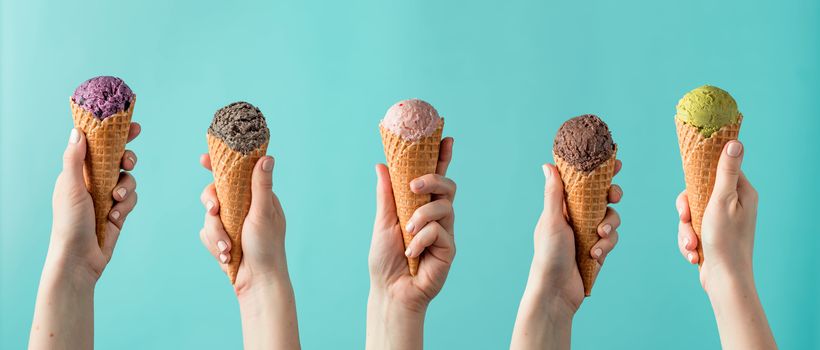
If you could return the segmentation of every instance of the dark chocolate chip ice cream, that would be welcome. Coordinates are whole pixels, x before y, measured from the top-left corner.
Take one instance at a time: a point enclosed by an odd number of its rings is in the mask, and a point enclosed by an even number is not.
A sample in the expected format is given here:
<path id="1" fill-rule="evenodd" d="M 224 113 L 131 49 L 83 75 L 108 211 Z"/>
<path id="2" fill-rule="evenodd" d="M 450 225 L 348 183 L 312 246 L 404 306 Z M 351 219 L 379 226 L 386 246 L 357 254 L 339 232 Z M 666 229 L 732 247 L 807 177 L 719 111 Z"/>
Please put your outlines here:
<path id="1" fill-rule="evenodd" d="M 258 108 L 246 102 L 234 102 L 216 111 L 211 125 L 207 132 L 225 142 L 232 149 L 241 153 L 246 154 L 256 149 L 269 141 L 269 133 L 264 116 Z"/>

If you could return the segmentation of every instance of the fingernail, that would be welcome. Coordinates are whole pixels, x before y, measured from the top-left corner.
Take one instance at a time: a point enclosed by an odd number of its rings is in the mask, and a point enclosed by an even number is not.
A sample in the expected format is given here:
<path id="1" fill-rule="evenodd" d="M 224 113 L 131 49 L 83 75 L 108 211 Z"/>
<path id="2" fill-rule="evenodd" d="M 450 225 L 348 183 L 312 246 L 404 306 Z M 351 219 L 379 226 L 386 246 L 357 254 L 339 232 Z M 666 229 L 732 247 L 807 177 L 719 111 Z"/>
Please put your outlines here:
<path id="1" fill-rule="evenodd" d="M 214 206 L 215 205 L 213 201 L 209 200 L 208 200 L 206 204 L 206 211 L 208 211 L 209 212 Z"/>
<path id="2" fill-rule="evenodd" d="M 130 165 L 134 166 L 136 163 L 136 159 L 134 157 L 130 156 L 127 157 L 127 158 L 132 164 Z"/>
<path id="3" fill-rule="evenodd" d="M 605 224 L 602 228 L 602 229 L 607 236 L 610 232 L 611 232 L 612 228 L 610 224 Z"/>
<path id="4" fill-rule="evenodd" d="M 684 245 L 685 248 L 688 249 L 690 248 L 688 248 L 690 241 L 690 239 L 689 238 L 685 238 Z"/>
<path id="5" fill-rule="evenodd" d="M 728 155 L 732 157 L 738 157 L 742 151 L 742 144 L 738 142 L 730 142 L 730 143 L 727 150 Z"/>
<path id="6" fill-rule="evenodd" d="M 552 174 L 548 166 L 545 164 L 546 165 L 542 165 L 542 169 L 544 173 L 546 181 L 547 180 L 549 180 Z"/>
<path id="7" fill-rule="evenodd" d="M 119 211 L 114 210 L 114 211 L 111 212 L 111 217 L 115 220 L 119 219 L 120 215 L 121 215 Z"/>
<path id="8" fill-rule="evenodd" d="M 70 143 L 75 144 L 79 141 L 80 136 L 76 128 L 72 128 L 70 135 L 70 140 L 69 138 Z"/>
<path id="9" fill-rule="evenodd" d="M 406 226 L 406 232 L 412 232 L 414 228 L 414 224 L 411 220 Z"/>
<path id="10" fill-rule="evenodd" d="M 412 252 L 411 248 L 408 247 L 405 252 L 405 254 L 407 257 L 411 257 L 412 253 Z"/>
<path id="11" fill-rule="evenodd" d="M 692 253 L 688 253 L 687 257 L 690 263 L 694 263 L 694 257 Z"/>
<path id="12" fill-rule="evenodd" d="M 221 241 L 218 241 L 217 245 L 220 252 L 224 252 L 227 248 L 227 246 L 226 242 L 219 240 Z"/>
<path id="13" fill-rule="evenodd" d="M 272 171 L 273 165 L 273 160 L 269 157 L 263 161 L 262 168 L 264 171 L 268 172 Z"/>
<path id="14" fill-rule="evenodd" d="M 124 199 L 127 193 L 127 190 L 124 188 L 120 188 L 117 190 L 117 194 L 121 197 L 119 198 Z"/>
<path id="15" fill-rule="evenodd" d="M 596 258 L 600 257 L 602 253 L 602 249 L 600 248 L 596 248 L 593 253 L 595 258 Z"/>
<path id="16" fill-rule="evenodd" d="M 223 254 L 220 254 L 219 258 L 222 263 L 226 263 L 228 259 L 227 255 Z"/>
<path id="17" fill-rule="evenodd" d="M 411 182 L 411 188 L 417 190 L 418 190 L 424 187 L 425 185 L 425 181 L 423 180 L 415 180 Z"/>

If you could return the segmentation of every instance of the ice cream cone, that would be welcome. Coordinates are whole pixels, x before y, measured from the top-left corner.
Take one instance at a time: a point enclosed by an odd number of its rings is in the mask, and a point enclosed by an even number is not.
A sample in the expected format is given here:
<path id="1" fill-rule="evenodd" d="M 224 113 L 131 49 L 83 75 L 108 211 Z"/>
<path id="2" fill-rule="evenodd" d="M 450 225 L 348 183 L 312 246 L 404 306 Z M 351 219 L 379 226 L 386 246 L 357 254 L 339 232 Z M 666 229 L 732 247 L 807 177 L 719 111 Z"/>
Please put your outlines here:
<path id="1" fill-rule="evenodd" d="M 96 233 L 99 246 L 103 248 L 107 232 L 108 216 L 113 204 L 113 190 L 119 179 L 121 162 L 128 136 L 136 97 L 134 96 L 127 110 L 116 113 L 101 120 L 97 118 L 89 111 L 79 106 L 70 98 L 70 102 L 75 128 L 82 130 L 87 140 L 87 150 L 84 171 L 86 185 L 92 198 L 94 206 Z"/>
<path id="2" fill-rule="evenodd" d="M 686 190 L 690 211 L 692 225 L 698 238 L 698 244 L 697 249 L 699 257 L 698 261 L 699 265 L 703 264 L 704 259 L 701 241 L 701 229 L 703 216 L 714 186 L 718 162 L 723 148 L 728 141 L 737 139 L 743 115 L 739 115 L 737 123 L 725 125 L 708 138 L 704 137 L 699 129 L 683 122 L 679 119 L 675 118 L 680 150 L 685 178 Z"/>
<path id="3" fill-rule="evenodd" d="M 242 258 L 241 234 L 243 225 L 251 204 L 251 182 L 253 170 L 258 160 L 267 153 L 267 142 L 246 154 L 231 149 L 227 144 L 217 137 L 208 132 L 207 137 L 209 152 L 214 179 L 214 183 L 220 206 L 220 218 L 224 228 L 231 240 L 230 261 L 228 267 L 228 273 L 231 283 L 234 284 Z"/>
<path id="4" fill-rule="evenodd" d="M 440 144 L 442 135 L 443 123 L 443 118 L 433 134 L 416 141 L 407 140 L 385 128 L 380 126 L 385 155 L 387 160 L 397 212 L 404 242 L 405 250 L 413 238 L 406 230 L 406 225 L 415 210 L 431 201 L 431 194 L 414 194 L 409 187 L 409 183 L 416 178 L 428 174 L 435 173 L 438 161 Z M 408 258 L 409 273 L 413 276 L 417 274 L 419 263 L 419 258 Z"/>
<path id="5" fill-rule="evenodd" d="M 582 278 L 585 295 L 590 296 L 593 285 L 601 266 L 591 255 L 591 249 L 599 239 L 598 227 L 605 215 L 608 204 L 608 193 L 614 173 L 616 160 L 616 150 L 614 150 L 610 158 L 591 171 L 585 172 L 576 168 L 556 154 L 553 154 L 556 165 L 563 181 L 567 213 L 574 232 L 576 260 Z"/>

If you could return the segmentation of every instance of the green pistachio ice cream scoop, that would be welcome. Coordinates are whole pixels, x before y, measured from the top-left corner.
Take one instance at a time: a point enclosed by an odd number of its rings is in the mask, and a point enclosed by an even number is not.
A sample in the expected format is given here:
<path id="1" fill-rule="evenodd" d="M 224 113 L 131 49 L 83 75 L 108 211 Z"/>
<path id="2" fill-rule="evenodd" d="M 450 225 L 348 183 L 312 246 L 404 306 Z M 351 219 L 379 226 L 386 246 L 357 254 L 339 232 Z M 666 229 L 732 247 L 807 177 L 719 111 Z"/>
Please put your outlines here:
<path id="1" fill-rule="evenodd" d="M 698 128 L 703 136 L 708 138 L 714 133 L 726 125 L 737 123 L 740 115 L 736 102 L 729 93 L 717 87 L 708 85 L 704 85 L 689 92 L 681 98 L 676 107 L 677 111 L 676 118 L 687 124 Z"/>

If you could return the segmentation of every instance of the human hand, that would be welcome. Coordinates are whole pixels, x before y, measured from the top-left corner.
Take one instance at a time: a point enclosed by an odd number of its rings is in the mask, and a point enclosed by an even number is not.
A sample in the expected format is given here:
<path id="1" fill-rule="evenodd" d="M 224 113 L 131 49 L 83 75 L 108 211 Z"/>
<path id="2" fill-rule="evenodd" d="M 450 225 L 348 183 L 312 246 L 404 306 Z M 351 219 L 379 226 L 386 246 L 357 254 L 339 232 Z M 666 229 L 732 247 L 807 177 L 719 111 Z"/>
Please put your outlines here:
<path id="1" fill-rule="evenodd" d="M 563 182 L 557 168 L 550 164 L 544 164 L 543 169 L 545 177 L 544 208 L 536 226 L 534 234 L 534 253 L 526 288 L 521 300 L 510 345 L 510 349 L 570 349 L 572 319 L 585 297 L 583 282 L 576 260 L 574 231 L 568 222 L 566 210 Z M 597 231 L 600 238 L 588 253 L 601 266 L 619 239 L 617 229 L 620 225 L 620 217 L 614 209 L 608 207 Z M 611 185 L 607 197 L 609 203 L 619 203 L 624 193 L 618 185 Z M 620 171 L 622 163 L 616 159 L 615 174 Z"/>
<path id="2" fill-rule="evenodd" d="M 542 166 L 546 179 L 544 197 L 544 208 L 536 226 L 534 236 L 535 251 L 529 279 L 538 285 L 541 291 L 550 298 L 558 313 L 570 317 L 575 313 L 584 299 L 584 291 L 582 279 L 576 261 L 574 232 L 568 222 L 565 206 L 564 189 L 560 174 L 555 166 L 549 164 Z M 608 207 L 605 215 L 598 227 L 599 240 L 588 253 L 602 265 L 608 254 L 615 246 L 619 237 L 617 230 L 620 224 L 619 214 L 612 208 Z M 618 185 L 611 185 L 607 198 L 609 203 L 618 203 L 624 194 Z M 621 162 L 616 160 L 615 175 L 621 170 Z"/>
<path id="3" fill-rule="evenodd" d="M 371 293 L 377 293 L 413 311 L 423 312 L 429 303 L 442 289 L 455 255 L 455 247 L 453 229 L 454 221 L 453 202 L 456 190 L 456 184 L 445 176 L 452 157 L 453 138 L 443 138 L 440 147 L 439 158 L 435 174 L 428 174 L 413 180 L 410 184 L 411 191 L 420 194 L 432 194 L 431 202 L 417 209 L 408 222 L 407 231 L 414 236 L 406 250 L 404 247 L 401 229 L 397 215 L 388 168 L 382 164 L 376 165 L 377 181 L 377 210 L 369 256 L 369 265 L 371 280 Z M 411 276 L 408 270 L 407 257 L 421 257 L 417 276 Z"/>
<path id="4" fill-rule="evenodd" d="M 84 166 L 87 148 L 86 138 L 82 131 L 73 128 L 63 158 L 63 169 L 56 182 L 53 197 L 53 221 L 50 245 L 39 286 L 29 340 L 29 349 L 52 349 L 56 348 L 83 349 L 93 349 L 93 302 L 96 283 L 111 258 L 117 240 L 125 220 L 137 203 L 136 182 L 127 171 L 135 169 L 136 155 L 130 150 L 125 150 L 120 161 L 121 174 L 111 194 L 115 203 L 109 212 L 104 245 L 100 248 L 96 234 L 95 214 L 92 198 L 84 181 Z M 139 124 L 131 123 L 127 141 L 133 140 L 140 132 Z"/>
<path id="5" fill-rule="evenodd" d="M 99 246 L 96 235 L 94 206 L 84 180 L 83 170 L 87 149 L 86 137 L 82 131 L 76 128 L 71 131 L 69 143 L 63 154 L 63 169 L 56 182 L 52 200 L 53 210 L 53 224 L 48 256 L 45 271 L 53 269 L 67 269 L 80 274 L 82 278 L 92 284 L 96 283 L 112 256 L 114 248 L 126 218 L 137 204 L 136 181 L 129 171 L 133 170 L 136 164 L 136 154 L 130 150 L 125 150 L 120 163 L 122 171 L 112 194 L 115 204 L 108 215 L 109 221 L 106 227 L 106 239 L 103 247 Z M 139 124 L 133 122 L 130 127 L 127 142 L 133 141 L 139 134 L 141 129 Z"/>
<path id="6" fill-rule="evenodd" d="M 453 202 L 456 190 L 455 182 L 445 177 L 452 155 L 453 139 L 448 137 L 441 140 L 436 174 L 428 174 L 413 180 L 409 185 L 412 191 L 419 194 L 431 193 L 431 202 L 422 206 L 415 211 L 407 224 L 407 231 L 414 236 L 405 250 L 388 168 L 382 164 L 376 165 L 377 183 L 376 214 L 369 256 L 369 265 L 371 285 L 367 311 L 366 349 L 421 349 L 423 344 L 423 325 L 427 307 L 431 301 L 442 289 L 455 255 Z M 420 257 L 419 268 L 416 276 L 410 276 L 407 257 Z"/>
<path id="7" fill-rule="evenodd" d="M 234 286 L 238 295 L 257 286 L 263 287 L 284 282 L 283 279 L 288 282 L 284 242 L 286 225 L 283 210 L 277 197 L 272 191 L 272 173 L 274 165 L 274 159 L 268 155 L 258 160 L 253 170 L 251 184 L 252 198 L 250 208 L 243 225 L 242 234 L 242 259 Z M 204 226 L 200 233 L 201 242 L 216 259 L 222 269 L 227 275 L 227 267 L 230 262 L 232 245 L 231 241 L 223 227 L 219 214 L 220 206 L 213 182 L 205 187 L 201 195 L 201 200 L 206 209 Z M 212 170 L 209 154 L 203 154 L 200 159 L 201 164 L 208 170 Z"/>
<path id="8" fill-rule="evenodd" d="M 701 232 L 701 242 L 705 258 L 700 271 L 700 282 L 708 294 L 714 286 L 723 285 L 715 282 L 731 279 L 752 280 L 752 258 L 757 210 L 758 195 L 740 168 L 744 155 L 742 142 L 730 141 L 725 145 L 719 161 L 714 187 L 704 214 Z M 686 190 L 677 197 L 676 205 L 680 218 L 678 237 L 679 250 L 686 260 L 692 264 L 697 264 L 699 259 L 697 251 L 698 239 L 692 226 Z"/>

